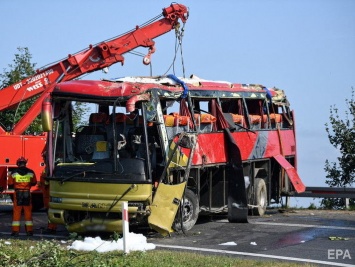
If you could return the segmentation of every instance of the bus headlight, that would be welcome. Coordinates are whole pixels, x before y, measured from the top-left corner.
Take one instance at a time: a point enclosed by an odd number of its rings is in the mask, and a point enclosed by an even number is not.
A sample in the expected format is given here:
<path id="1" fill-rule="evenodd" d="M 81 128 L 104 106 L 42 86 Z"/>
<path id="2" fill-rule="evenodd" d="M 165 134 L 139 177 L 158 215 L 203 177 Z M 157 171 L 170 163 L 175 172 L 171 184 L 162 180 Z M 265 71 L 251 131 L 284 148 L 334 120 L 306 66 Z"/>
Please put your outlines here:
<path id="1" fill-rule="evenodd" d="M 56 197 L 50 197 L 50 202 L 55 203 L 62 203 L 62 198 Z"/>

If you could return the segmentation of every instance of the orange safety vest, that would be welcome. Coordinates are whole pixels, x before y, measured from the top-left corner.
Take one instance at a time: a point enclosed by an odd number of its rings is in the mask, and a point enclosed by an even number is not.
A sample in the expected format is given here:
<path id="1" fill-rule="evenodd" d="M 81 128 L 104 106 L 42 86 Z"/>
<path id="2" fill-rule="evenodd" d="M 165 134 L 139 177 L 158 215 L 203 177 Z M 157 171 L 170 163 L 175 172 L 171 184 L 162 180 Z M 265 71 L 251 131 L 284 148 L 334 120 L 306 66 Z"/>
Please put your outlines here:
<path id="1" fill-rule="evenodd" d="M 31 186 L 33 186 L 37 183 L 35 174 L 32 170 L 25 167 L 20 167 L 18 168 L 13 170 L 10 175 L 8 181 L 8 185 L 13 185 L 15 190 L 30 190 Z"/>

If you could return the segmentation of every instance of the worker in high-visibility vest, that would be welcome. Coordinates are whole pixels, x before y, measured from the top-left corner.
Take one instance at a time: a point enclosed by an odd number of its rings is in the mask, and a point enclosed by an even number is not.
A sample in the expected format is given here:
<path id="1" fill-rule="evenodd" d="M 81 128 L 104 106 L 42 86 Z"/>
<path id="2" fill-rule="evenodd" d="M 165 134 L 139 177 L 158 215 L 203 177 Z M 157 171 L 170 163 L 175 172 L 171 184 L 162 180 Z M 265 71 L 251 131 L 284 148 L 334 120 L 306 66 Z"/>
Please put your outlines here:
<path id="1" fill-rule="evenodd" d="M 34 171 L 26 167 L 27 161 L 24 157 L 20 157 L 17 161 L 18 168 L 13 169 L 9 174 L 8 180 L 8 184 L 11 189 L 12 186 L 15 191 L 13 201 L 13 208 L 12 231 L 12 236 L 18 236 L 20 231 L 20 225 L 22 209 L 24 211 L 25 223 L 25 228 L 27 235 L 32 236 L 33 234 L 32 206 L 32 203 L 30 190 L 31 186 L 36 185 L 36 177 Z"/>

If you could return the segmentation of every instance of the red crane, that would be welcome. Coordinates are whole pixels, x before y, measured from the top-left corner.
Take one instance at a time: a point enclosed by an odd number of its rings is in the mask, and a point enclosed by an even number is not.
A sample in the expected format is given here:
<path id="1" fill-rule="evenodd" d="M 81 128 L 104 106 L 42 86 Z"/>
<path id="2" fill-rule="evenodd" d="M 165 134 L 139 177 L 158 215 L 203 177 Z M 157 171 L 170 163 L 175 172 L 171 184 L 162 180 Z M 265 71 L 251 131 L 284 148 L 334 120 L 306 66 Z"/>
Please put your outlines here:
<path id="1" fill-rule="evenodd" d="M 72 80 L 82 75 L 102 69 L 119 62 L 124 63 L 124 54 L 138 47 L 148 47 L 148 52 L 143 61 L 144 64 L 149 64 L 151 55 L 155 52 L 155 43 L 153 39 L 170 31 L 179 28 L 180 22 L 185 23 L 188 18 L 188 9 L 183 5 L 175 3 L 166 8 L 163 8 L 162 14 L 162 18 L 153 22 L 140 27 L 138 26 L 133 30 L 129 32 L 102 42 L 96 45 L 91 45 L 87 48 L 75 54 L 69 54 L 68 57 L 51 65 L 37 71 L 35 75 L 26 78 L 21 81 L 4 88 L 0 92 L 0 112 L 6 110 L 15 108 L 20 103 L 35 96 L 39 96 L 37 100 L 18 122 L 14 126 L 10 132 L 0 126 L 0 189 L 7 190 L 7 175 L 8 167 L 14 167 L 18 157 L 23 156 L 29 159 L 29 165 L 37 174 L 38 178 L 44 169 L 44 163 L 41 154 L 45 145 L 45 138 L 40 136 L 35 136 L 23 135 L 24 132 L 40 113 L 43 101 L 46 97 L 53 89 L 57 83 Z"/>

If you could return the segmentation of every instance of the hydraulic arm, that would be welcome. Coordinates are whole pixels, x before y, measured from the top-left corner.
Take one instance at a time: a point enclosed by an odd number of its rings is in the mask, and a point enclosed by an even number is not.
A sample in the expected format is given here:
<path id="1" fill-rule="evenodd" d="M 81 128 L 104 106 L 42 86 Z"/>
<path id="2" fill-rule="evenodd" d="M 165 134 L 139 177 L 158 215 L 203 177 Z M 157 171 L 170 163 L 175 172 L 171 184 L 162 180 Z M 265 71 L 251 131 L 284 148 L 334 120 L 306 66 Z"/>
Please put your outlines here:
<path id="1" fill-rule="evenodd" d="M 155 50 L 153 39 L 168 32 L 173 29 L 179 27 L 179 20 L 185 23 L 188 18 L 188 10 L 184 5 L 178 4 L 172 4 L 168 7 L 163 9 L 162 14 L 163 18 L 142 27 L 136 26 L 135 29 L 125 34 L 100 43 L 94 46 L 90 45 L 88 49 L 83 50 L 64 59 L 48 67 L 38 70 L 36 74 L 8 87 L 2 89 L 0 93 L 0 112 L 4 110 L 13 108 L 20 102 L 38 95 L 42 94 L 33 105 L 14 127 L 10 134 L 15 135 L 22 134 L 38 115 L 40 112 L 42 103 L 46 96 L 50 93 L 57 83 L 75 79 L 82 75 L 108 67 L 115 63 L 119 62 L 124 63 L 124 54 L 138 47 L 145 47 L 149 48 L 148 53 L 143 60 L 143 64 L 149 64 L 151 55 Z M 6 130 L 0 126 L 0 134 L 5 134 Z"/>

